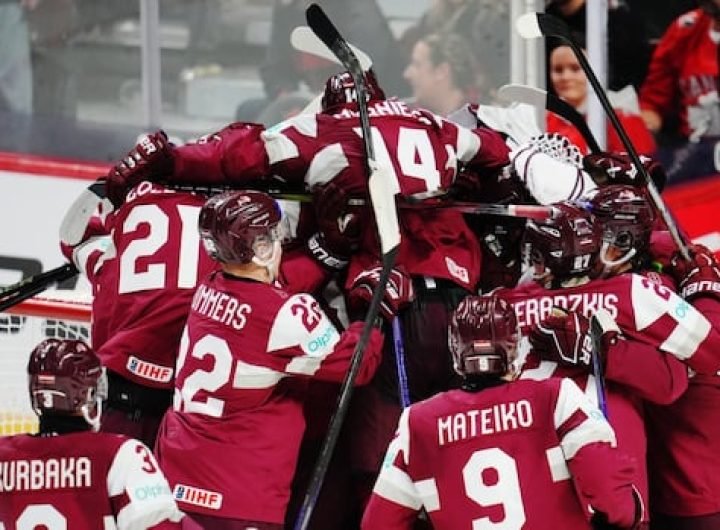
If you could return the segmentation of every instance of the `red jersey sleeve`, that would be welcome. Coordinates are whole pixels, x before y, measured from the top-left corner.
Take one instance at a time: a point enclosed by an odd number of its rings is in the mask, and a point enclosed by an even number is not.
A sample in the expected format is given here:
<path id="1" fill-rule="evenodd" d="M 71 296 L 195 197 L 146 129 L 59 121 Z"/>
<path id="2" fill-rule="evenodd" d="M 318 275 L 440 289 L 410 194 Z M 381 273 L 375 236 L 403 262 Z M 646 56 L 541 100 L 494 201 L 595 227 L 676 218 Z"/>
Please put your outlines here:
<path id="1" fill-rule="evenodd" d="M 259 124 L 237 122 L 229 125 L 220 131 L 202 138 L 198 142 L 176 148 L 173 152 L 174 170 L 169 179 L 172 183 L 211 184 L 237 184 L 266 177 L 269 173 L 269 164 L 264 142 L 261 137 L 264 127 Z"/>

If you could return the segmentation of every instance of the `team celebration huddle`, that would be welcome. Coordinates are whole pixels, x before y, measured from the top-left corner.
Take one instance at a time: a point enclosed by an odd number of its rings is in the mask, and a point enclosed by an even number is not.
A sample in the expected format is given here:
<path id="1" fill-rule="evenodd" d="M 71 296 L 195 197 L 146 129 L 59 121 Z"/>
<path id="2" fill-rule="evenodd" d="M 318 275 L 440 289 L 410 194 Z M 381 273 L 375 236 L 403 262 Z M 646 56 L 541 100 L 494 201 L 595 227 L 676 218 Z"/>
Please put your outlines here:
<path id="1" fill-rule="evenodd" d="M 360 51 L 350 47 L 317 5 L 308 7 L 308 26 L 343 64 L 327 80 L 319 103 L 273 126 L 237 121 L 193 143 L 175 145 L 161 129 L 142 137 L 65 217 L 60 235 L 62 251 L 93 287 L 91 340 L 45 339 L 28 352 L 29 398 L 39 419 L 39 432 L 0 438 L 0 529 L 364 530 L 601 529 L 706 530 L 720 527 L 720 265 L 710 249 L 691 242 L 664 203 L 665 168 L 627 137 L 623 120 L 610 119 L 618 149 L 594 150 L 587 131 L 526 133 L 509 109 L 506 120 L 492 120 L 471 100 L 448 116 L 393 97 Z M 564 38 L 568 54 L 583 52 L 566 27 L 549 14 L 529 13 L 517 24 L 522 36 Z M 607 115 L 617 117 L 605 98 Z"/>

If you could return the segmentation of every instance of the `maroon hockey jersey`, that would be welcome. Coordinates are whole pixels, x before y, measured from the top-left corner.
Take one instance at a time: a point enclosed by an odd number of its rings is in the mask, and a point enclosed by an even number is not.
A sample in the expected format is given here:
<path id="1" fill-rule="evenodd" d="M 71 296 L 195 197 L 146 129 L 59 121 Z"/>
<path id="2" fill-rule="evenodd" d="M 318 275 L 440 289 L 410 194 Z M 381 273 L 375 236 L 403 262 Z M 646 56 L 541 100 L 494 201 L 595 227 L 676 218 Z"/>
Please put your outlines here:
<path id="1" fill-rule="evenodd" d="M 19 435 L 0 439 L 0 527 L 4 530 L 28 530 L 40 528 L 51 530 L 69 529 L 76 530 L 135 530 L 152 528 L 164 521 L 179 521 L 182 515 L 173 499 L 168 483 L 160 470 L 150 449 L 138 441 L 119 435 L 104 433 L 81 432 L 54 436 Z M 181 528 L 168 525 L 163 528 Z"/>
<path id="2" fill-rule="evenodd" d="M 181 182 L 204 181 L 241 183 L 271 174 L 278 175 L 288 182 L 310 187 L 325 183 L 341 175 L 363 183 L 367 180 L 365 169 L 366 162 L 355 105 L 349 105 L 333 114 L 303 115 L 292 118 L 267 131 L 245 124 L 234 124 L 197 144 L 174 150 L 175 171 L 172 178 Z M 376 158 L 380 164 L 392 168 L 393 187 L 402 196 L 430 194 L 447 189 L 454 181 L 460 162 L 483 168 L 500 168 L 508 163 L 508 149 L 500 135 L 489 129 L 468 130 L 423 110 L 412 109 L 400 101 L 373 101 L 369 106 Z M 397 261 L 412 274 L 446 278 L 466 288 L 474 288 L 480 274 L 480 247 L 459 212 L 435 209 L 419 211 L 399 210 L 402 240 Z M 379 258 L 379 245 L 376 240 L 376 230 L 372 222 L 366 227 L 363 245 L 351 262 L 348 277 L 350 281 L 362 270 L 374 265 Z"/>
<path id="3" fill-rule="evenodd" d="M 659 350 L 675 357 L 700 373 L 712 374 L 720 370 L 720 330 L 715 326 L 699 311 L 674 292 L 674 286 L 667 276 L 651 272 L 643 274 L 628 273 L 605 279 L 597 279 L 583 285 L 549 291 L 533 281 L 511 290 L 503 289 L 498 293 L 513 304 L 521 329 L 526 333 L 529 328 L 549 316 L 554 306 L 580 312 L 589 318 L 595 310 L 602 308 L 607 310 L 628 337 L 657 346 Z"/>
<path id="4" fill-rule="evenodd" d="M 175 363 L 180 338 L 197 281 L 217 266 L 201 246 L 197 224 L 199 212 L 206 199 L 204 195 L 180 192 L 144 181 L 131 190 L 124 205 L 108 216 L 105 225 L 109 235 L 91 238 L 72 249 L 72 258 L 80 270 L 85 272 L 93 287 L 93 306 L 92 345 L 105 366 L 126 378 L 144 386 L 172 389 Z"/>
<path id="5" fill-rule="evenodd" d="M 341 335 L 309 294 L 291 294 L 265 283 L 232 277 L 216 271 L 199 286 L 193 299 L 179 354 L 174 407 L 164 418 L 156 447 L 158 458 L 174 489 L 175 497 L 183 510 L 221 517 L 279 523 L 283 521 L 301 438 L 304 430 L 302 381 L 293 376 L 339 382 L 344 377 L 362 325 L 359 321 Z M 382 335 L 374 329 L 357 378 L 357 384 L 367 383 L 380 360 Z"/>
<path id="6" fill-rule="evenodd" d="M 472 393 L 461 390 L 452 390 L 411 406 L 403 412 L 395 439 L 391 443 L 363 519 L 362 530 L 391 530 L 410 529 L 417 512 L 424 506 L 436 530 L 503 527 L 543 530 L 590 528 L 586 513 L 576 493 L 577 488 L 595 508 L 607 514 L 610 521 L 629 528 L 636 513 L 631 491 L 632 463 L 611 446 L 616 442 L 613 431 L 597 408 L 592 405 L 571 380 L 555 378 L 543 381 L 521 380 Z"/>
<path id="7" fill-rule="evenodd" d="M 717 448 L 720 437 L 720 373 L 702 375 L 691 372 L 687 391 L 676 401 L 668 406 L 651 406 L 647 407 L 648 425 L 648 445 L 651 494 L 655 501 L 652 510 L 666 515 L 690 517 L 711 514 L 720 512 L 720 453 Z M 714 298 L 697 298 L 692 304 L 714 323 L 715 330 L 720 328 L 720 304 Z"/>

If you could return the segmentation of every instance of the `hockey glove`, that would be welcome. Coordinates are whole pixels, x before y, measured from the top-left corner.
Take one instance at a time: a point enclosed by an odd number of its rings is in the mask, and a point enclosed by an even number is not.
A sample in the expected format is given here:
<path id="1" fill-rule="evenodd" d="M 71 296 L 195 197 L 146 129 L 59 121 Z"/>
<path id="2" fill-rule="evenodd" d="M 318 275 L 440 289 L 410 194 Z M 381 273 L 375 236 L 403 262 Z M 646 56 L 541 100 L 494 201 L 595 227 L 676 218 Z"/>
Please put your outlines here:
<path id="1" fill-rule="evenodd" d="M 128 191 L 143 180 L 156 180 L 171 173 L 173 169 L 172 147 L 164 131 L 160 130 L 154 133 L 143 136 L 129 153 L 111 169 L 107 176 L 106 191 L 107 196 L 117 209 L 124 201 Z"/>
<path id="2" fill-rule="evenodd" d="M 313 200 L 319 232 L 310 237 L 308 244 L 308 249 L 313 257 L 323 265 L 334 270 L 342 270 L 348 263 L 350 256 L 359 247 L 364 224 L 369 209 L 364 205 L 368 204 L 364 183 L 356 183 L 347 178 L 337 177 L 329 182 L 316 188 L 313 193 Z"/>
<path id="3" fill-rule="evenodd" d="M 703 245 L 691 245 L 688 250 L 691 257 L 690 261 L 685 260 L 680 253 L 676 252 L 671 260 L 671 266 L 668 271 L 678 283 L 680 295 L 688 301 L 703 296 L 709 296 L 720 300 L 720 266 L 712 252 Z"/>
<path id="4" fill-rule="evenodd" d="M 580 368 L 588 372 L 592 371 L 592 352 L 593 346 L 589 320 L 579 313 L 566 311 L 556 307 L 551 314 L 532 329 L 529 336 L 529 340 L 534 352 L 542 359 L 555 362 L 562 366 Z M 619 329 L 614 328 L 604 330 L 601 339 L 601 352 L 597 352 L 604 367 L 607 351 L 619 338 Z"/>
<path id="5" fill-rule="evenodd" d="M 402 268 L 398 267 L 392 270 L 384 292 L 380 306 L 380 310 L 384 318 L 391 321 L 399 311 L 411 304 L 415 297 L 412 279 Z M 354 278 L 348 297 L 351 310 L 356 311 L 364 310 L 369 306 L 374 291 L 379 283 L 382 268 L 378 266 L 362 272 Z"/>
<path id="6" fill-rule="evenodd" d="M 628 153 L 616 153 L 604 152 L 587 155 L 583 159 L 583 167 L 599 186 L 610 184 L 623 184 L 644 187 L 645 183 L 632 161 Z M 663 189 L 667 180 L 666 172 L 660 163 L 648 157 L 640 155 L 640 161 L 660 192 Z"/>

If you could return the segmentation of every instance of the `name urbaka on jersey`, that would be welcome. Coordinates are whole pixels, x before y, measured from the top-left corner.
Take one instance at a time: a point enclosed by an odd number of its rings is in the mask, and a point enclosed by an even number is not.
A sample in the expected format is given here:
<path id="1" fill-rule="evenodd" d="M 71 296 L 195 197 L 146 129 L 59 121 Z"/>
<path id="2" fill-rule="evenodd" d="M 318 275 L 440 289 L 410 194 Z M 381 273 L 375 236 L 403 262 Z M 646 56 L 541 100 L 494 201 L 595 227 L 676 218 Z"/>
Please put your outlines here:
<path id="1" fill-rule="evenodd" d="M 0 492 L 10 492 L 31 491 L 47 489 L 59 489 L 88 488 L 92 487 L 92 467 L 90 458 L 83 456 L 78 457 L 71 457 L 24 460 L 14 460 L 0 462 Z"/>

